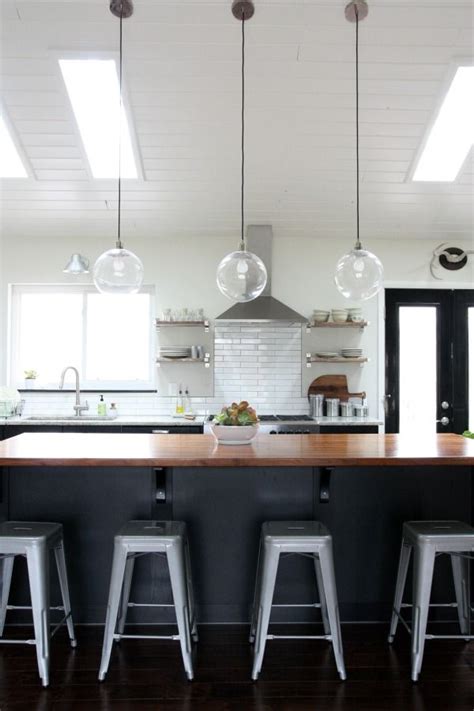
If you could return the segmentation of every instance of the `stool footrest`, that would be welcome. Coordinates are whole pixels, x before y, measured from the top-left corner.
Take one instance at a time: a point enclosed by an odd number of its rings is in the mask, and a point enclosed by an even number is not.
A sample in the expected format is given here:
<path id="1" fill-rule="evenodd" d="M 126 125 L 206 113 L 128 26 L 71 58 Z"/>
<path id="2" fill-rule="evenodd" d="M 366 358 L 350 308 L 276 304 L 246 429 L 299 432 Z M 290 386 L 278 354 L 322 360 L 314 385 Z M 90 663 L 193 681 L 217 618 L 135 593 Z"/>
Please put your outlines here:
<path id="1" fill-rule="evenodd" d="M 18 640 L 0 639 L 0 644 L 21 644 L 36 645 L 36 639 L 24 639 Z"/>
<path id="2" fill-rule="evenodd" d="M 6 611 L 13 610 L 32 610 L 32 607 L 30 606 L 7 605 L 6 609 L 8 610 Z M 64 611 L 64 606 L 51 606 L 53 607 L 49 607 L 50 611 Z"/>
<path id="3" fill-rule="evenodd" d="M 179 635 L 140 635 L 118 634 L 114 634 L 113 637 L 116 642 L 122 639 L 146 639 L 167 640 L 177 641 L 180 639 Z"/>
<path id="4" fill-rule="evenodd" d="M 318 603 L 309 603 L 307 604 L 272 604 L 271 607 L 274 608 L 320 608 L 322 604 Z"/>
<path id="5" fill-rule="evenodd" d="M 453 603 L 431 603 L 430 602 L 429 607 L 437 607 L 444 608 L 442 607 L 453 608 L 457 608 L 458 604 L 455 602 L 451 602 Z M 414 606 L 410 603 L 402 603 L 400 608 L 411 608 Z"/>
<path id="6" fill-rule="evenodd" d="M 469 634 L 463 635 L 464 634 L 454 635 L 437 635 L 429 633 L 425 633 L 425 639 L 429 640 L 434 639 L 458 639 L 469 640 L 474 639 L 474 635 Z M 411 627 L 399 612 L 398 614 L 395 609 L 392 611 L 396 614 L 399 620 L 403 625 L 410 635 L 412 634 L 412 629 Z M 446 605 L 429 605 L 432 606 L 447 606 L 451 607 L 453 605 L 450 604 Z M 456 621 L 442 621 L 449 624 L 451 622 L 455 625 Z M 401 605 L 404 606 L 411 607 L 411 605 Z"/>
<path id="7" fill-rule="evenodd" d="M 127 606 L 130 607 L 153 607 L 151 608 L 159 607 L 157 608 L 166 607 L 174 607 L 174 604 L 161 604 L 141 603 L 137 603 L 129 602 Z"/>
<path id="8" fill-rule="evenodd" d="M 332 641 L 332 635 L 275 635 L 271 634 L 266 636 L 266 640 L 285 639 L 298 639 L 307 640 L 311 639 L 324 640 Z"/>

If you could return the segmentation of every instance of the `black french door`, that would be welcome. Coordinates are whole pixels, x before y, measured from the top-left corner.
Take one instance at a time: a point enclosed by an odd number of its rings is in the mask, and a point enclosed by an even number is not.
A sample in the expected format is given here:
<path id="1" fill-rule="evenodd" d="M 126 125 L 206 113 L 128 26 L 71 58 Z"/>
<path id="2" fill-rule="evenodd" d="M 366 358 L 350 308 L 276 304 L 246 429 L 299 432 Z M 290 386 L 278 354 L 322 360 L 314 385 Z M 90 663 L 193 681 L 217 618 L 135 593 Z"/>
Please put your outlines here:
<path id="1" fill-rule="evenodd" d="M 419 434 L 434 432 L 462 432 L 469 427 L 474 430 L 474 290 L 386 289 L 385 294 L 385 345 L 386 351 L 385 374 L 385 417 L 386 431 Z"/>

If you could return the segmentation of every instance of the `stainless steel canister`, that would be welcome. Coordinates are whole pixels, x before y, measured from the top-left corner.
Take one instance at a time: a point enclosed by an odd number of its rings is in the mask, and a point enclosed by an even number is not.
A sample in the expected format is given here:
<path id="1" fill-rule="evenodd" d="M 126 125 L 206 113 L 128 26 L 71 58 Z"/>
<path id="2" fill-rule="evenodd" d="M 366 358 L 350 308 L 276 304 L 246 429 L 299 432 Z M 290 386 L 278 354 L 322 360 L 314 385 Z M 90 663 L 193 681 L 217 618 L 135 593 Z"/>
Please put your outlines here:
<path id="1" fill-rule="evenodd" d="M 359 417 L 364 418 L 368 416 L 368 407 L 367 405 L 363 405 L 355 404 L 354 407 L 354 413 L 356 417 Z"/>
<path id="2" fill-rule="evenodd" d="M 339 416 L 339 408 L 340 398 L 326 398 L 326 415 L 329 417 L 335 417 Z"/>
<path id="3" fill-rule="evenodd" d="M 321 394 L 312 394 L 309 396 L 310 404 L 310 416 L 313 418 L 320 417 L 324 415 L 323 408 L 325 396 Z"/>
<path id="4" fill-rule="evenodd" d="M 353 417 L 354 415 L 354 407 L 352 402 L 341 402 L 340 406 L 341 410 L 341 416 L 346 417 Z"/>

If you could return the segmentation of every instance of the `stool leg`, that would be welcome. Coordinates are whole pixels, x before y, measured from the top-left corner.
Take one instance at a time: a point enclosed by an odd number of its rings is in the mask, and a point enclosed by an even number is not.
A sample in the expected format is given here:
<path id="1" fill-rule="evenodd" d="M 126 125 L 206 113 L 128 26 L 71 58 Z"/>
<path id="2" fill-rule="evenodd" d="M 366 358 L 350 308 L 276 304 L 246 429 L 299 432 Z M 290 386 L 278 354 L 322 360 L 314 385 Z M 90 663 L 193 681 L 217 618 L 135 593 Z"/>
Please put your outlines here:
<path id="1" fill-rule="evenodd" d="M 330 633 L 329 620 L 328 616 L 327 605 L 323 582 L 319 557 L 316 554 L 314 557 L 314 563 L 317 585 L 319 597 L 321 608 L 321 613 L 324 630 L 325 635 L 329 635 Z"/>
<path id="2" fill-rule="evenodd" d="M 12 575 L 15 557 L 14 555 L 3 557 L 2 564 L 2 591 L 0 605 L 0 637 L 3 636 L 4 627 L 6 615 L 9 596 Z"/>
<path id="3" fill-rule="evenodd" d="M 62 541 L 54 550 L 57 570 L 64 609 L 64 614 L 66 618 L 66 621 L 71 647 L 75 648 L 77 646 L 77 642 L 75 636 L 73 621 L 72 617 L 69 591 L 67 573 L 64 549 L 64 545 Z"/>
<path id="4" fill-rule="evenodd" d="M 185 545 L 185 557 L 186 575 L 188 595 L 189 605 L 189 615 L 191 630 L 191 636 L 194 642 L 198 642 L 198 634 L 196 620 L 196 614 L 194 592 L 192 572 L 190 553 L 189 542 L 186 538 Z"/>
<path id="5" fill-rule="evenodd" d="M 252 674 L 252 679 L 257 681 L 262 666 L 266 643 L 272 603 L 278 567 L 280 553 L 280 549 L 276 546 L 268 544 L 264 542 L 262 546 L 262 559 L 261 589 L 257 602 L 257 625 L 255 639 Z"/>
<path id="6" fill-rule="evenodd" d="M 259 607 L 259 601 L 261 584 L 262 566 L 263 555 L 262 552 L 262 538 L 260 538 L 256 574 L 253 604 L 251 614 L 249 642 L 254 644 L 257 624 L 257 620 Z"/>
<path id="7" fill-rule="evenodd" d="M 104 680 L 108 669 L 113 641 L 119 606 L 127 557 L 127 549 L 119 543 L 115 542 L 108 601 L 103 644 L 102 654 L 99 673 L 98 677 L 100 681 Z"/>
<path id="8" fill-rule="evenodd" d="M 412 550 L 412 546 L 402 540 L 397 577 L 396 582 L 395 593 L 388 642 L 392 643 L 396 634 L 402 602 L 408 569 Z"/>
<path id="9" fill-rule="evenodd" d="M 426 631 L 433 574 L 435 554 L 433 546 L 425 544 L 415 546 L 414 559 L 413 597 L 412 618 L 412 680 L 417 681 L 421 669 L 423 657 Z"/>
<path id="10" fill-rule="evenodd" d="M 135 562 L 135 556 L 132 554 L 128 556 L 125 567 L 121 598 L 118 615 L 117 630 L 118 634 L 123 635 L 127 614 L 132 580 Z"/>
<path id="11" fill-rule="evenodd" d="M 470 608 L 469 559 L 459 556 L 461 555 L 451 554 L 451 560 L 459 621 L 461 634 L 469 636 L 471 627 L 470 614 Z"/>
<path id="12" fill-rule="evenodd" d="M 320 548 L 319 555 L 324 591 L 326 597 L 327 607 L 327 611 L 336 665 L 339 675 L 342 680 L 346 680 L 346 673 L 343 655 L 337 595 L 332 552 L 332 543 L 330 542 Z"/>
<path id="13" fill-rule="evenodd" d="M 183 547 L 183 541 L 181 540 L 167 547 L 167 558 L 169 567 L 171 584 L 176 615 L 183 662 L 186 674 L 189 680 L 193 679 L 193 669 L 191 653 L 191 643 L 189 617 L 188 595 L 186 579 L 185 558 Z"/>
<path id="14" fill-rule="evenodd" d="M 50 644 L 49 603 L 49 553 L 44 545 L 35 545 L 28 548 L 26 553 L 31 599 L 39 675 L 45 688 L 49 683 L 49 661 L 50 657 L 49 648 Z"/>

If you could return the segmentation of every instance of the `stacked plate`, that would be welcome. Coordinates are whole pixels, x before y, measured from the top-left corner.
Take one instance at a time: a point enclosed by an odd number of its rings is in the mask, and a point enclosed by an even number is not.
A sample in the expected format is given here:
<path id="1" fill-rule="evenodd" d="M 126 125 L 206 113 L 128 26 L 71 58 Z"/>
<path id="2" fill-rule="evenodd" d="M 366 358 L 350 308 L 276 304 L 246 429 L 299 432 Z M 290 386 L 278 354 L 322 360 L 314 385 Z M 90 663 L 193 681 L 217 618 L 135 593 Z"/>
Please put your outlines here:
<path id="1" fill-rule="evenodd" d="M 174 358 L 174 359 L 191 357 L 191 346 L 168 346 L 166 347 L 161 347 L 159 353 L 160 357 L 165 358 Z"/>
<path id="2" fill-rule="evenodd" d="M 345 348 L 341 349 L 341 355 L 345 358 L 359 358 L 363 356 L 363 350 L 359 348 Z"/>
<path id="3" fill-rule="evenodd" d="M 319 358 L 334 358 L 340 355 L 339 354 L 338 352 L 323 351 L 319 351 L 321 352 L 316 352 L 316 356 Z"/>

